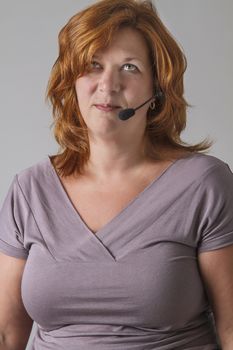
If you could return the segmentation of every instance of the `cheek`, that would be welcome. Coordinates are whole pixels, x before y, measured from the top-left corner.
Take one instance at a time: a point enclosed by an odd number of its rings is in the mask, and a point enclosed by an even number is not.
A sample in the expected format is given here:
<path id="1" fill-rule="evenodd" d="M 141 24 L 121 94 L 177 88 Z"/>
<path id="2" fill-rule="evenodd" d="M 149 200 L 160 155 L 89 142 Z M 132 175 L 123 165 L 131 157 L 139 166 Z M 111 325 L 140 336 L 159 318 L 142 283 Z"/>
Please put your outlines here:
<path id="1" fill-rule="evenodd" d="M 152 94 L 153 90 L 153 87 L 154 83 L 151 75 L 148 75 L 145 80 L 146 84 L 145 84 L 147 88 L 147 90 L 151 92 Z"/>
<path id="2" fill-rule="evenodd" d="M 87 118 L 90 112 L 90 106 L 91 108 L 93 97 L 92 99 L 94 89 L 94 85 L 92 82 L 92 84 L 84 78 L 80 78 L 76 81 L 75 86 L 76 93 L 80 114 L 81 112 L 82 117 L 86 123 L 88 123 Z"/>
<path id="3" fill-rule="evenodd" d="M 79 104 L 81 103 L 82 105 L 82 102 L 86 104 L 91 96 L 94 90 L 94 86 L 93 82 L 90 82 L 89 79 L 84 78 L 80 78 L 76 81 L 75 88 L 77 97 Z"/>
<path id="4" fill-rule="evenodd" d="M 146 96 L 152 92 L 153 88 L 153 82 L 152 78 L 148 75 L 145 75 L 132 79 L 128 83 L 131 88 L 130 90 L 134 90 L 136 92 L 140 91 L 140 95 L 145 94 Z"/>

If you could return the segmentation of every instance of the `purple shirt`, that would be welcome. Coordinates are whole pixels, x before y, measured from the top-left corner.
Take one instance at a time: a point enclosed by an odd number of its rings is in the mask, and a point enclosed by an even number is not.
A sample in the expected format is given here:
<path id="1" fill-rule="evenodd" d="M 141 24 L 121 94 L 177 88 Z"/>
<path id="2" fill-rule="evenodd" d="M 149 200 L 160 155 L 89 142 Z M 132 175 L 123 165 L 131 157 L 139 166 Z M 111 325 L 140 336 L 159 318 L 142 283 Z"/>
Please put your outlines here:
<path id="1" fill-rule="evenodd" d="M 217 350 L 216 339 L 210 318 L 210 308 L 198 269 L 197 258 L 198 253 L 224 247 L 233 243 L 233 175 L 228 165 L 216 157 L 197 153 L 176 161 L 132 200 L 110 221 L 94 234 L 85 223 L 71 202 L 48 156 L 44 159 L 15 175 L 0 212 L 0 251 L 14 257 L 27 259 L 22 280 L 22 296 L 25 307 L 30 316 L 38 325 L 31 350 L 181 350 Z"/>

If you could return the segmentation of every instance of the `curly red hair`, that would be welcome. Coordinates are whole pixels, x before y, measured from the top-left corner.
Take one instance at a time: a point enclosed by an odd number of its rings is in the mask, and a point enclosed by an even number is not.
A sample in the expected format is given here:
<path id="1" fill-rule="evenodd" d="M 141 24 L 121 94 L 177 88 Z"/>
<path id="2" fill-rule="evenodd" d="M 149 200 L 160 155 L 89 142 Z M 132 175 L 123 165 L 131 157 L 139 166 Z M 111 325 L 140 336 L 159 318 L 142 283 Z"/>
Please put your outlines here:
<path id="1" fill-rule="evenodd" d="M 153 111 L 149 110 L 147 116 L 147 124 L 145 132 L 146 140 L 146 153 L 155 159 L 165 159 L 168 155 L 162 152 L 164 148 L 176 151 L 203 152 L 210 148 L 212 141 L 205 140 L 195 145 L 191 145 L 181 140 L 180 135 L 186 125 L 186 112 L 188 105 L 184 97 L 183 77 L 187 64 L 185 56 L 182 50 L 160 19 L 156 9 L 151 1 L 125 0 L 101 0 L 71 17 L 67 24 L 63 27 L 59 34 L 59 54 L 53 66 L 47 87 L 46 100 L 50 101 L 53 107 L 54 129 L 55 138 L 60 146 L 58 154 L 52 157 L 58 173 L 64 177 L 74 173 L 81 174 L 84 167 L 89 158 L 90 153 L 87 127 L 80 112 L 76 95 L 75 86 L 75 80 L 86 71 L 96 51 L 107 47 L 111 42 L 116 31 L 124 26 L 128 26 L 137 30 L 143 35 L 148 46 L 153 69 L 154 87 L 155 94 L 160 93 L 158 100 L 157 108 Z"/>

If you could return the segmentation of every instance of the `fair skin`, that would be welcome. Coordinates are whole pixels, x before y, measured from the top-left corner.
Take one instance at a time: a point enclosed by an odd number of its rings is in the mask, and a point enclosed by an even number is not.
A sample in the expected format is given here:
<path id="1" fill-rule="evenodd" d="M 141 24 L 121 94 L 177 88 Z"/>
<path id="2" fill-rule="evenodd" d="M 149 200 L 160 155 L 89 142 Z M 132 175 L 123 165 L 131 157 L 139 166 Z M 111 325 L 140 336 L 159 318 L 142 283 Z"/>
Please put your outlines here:
<path id="1" fill-rule="evenodd" d="M 212 307 L 214 314 L 217 332 L 222 346 L 221 350 L 229 350 L 233 349 L 233 245 L 227 247 L 199 254 L 198 259 L 200 270 Z"/>
<path id="2" fill-rule="evenodd" d="M 78 179 L 68 178 L 63 178 L 63 184 L 74 206 L 92 232 L 96 232 L 113 218 L 157 176 L 173 162 L 171 161 L 154 161 L 144 155 L 144 138 L 146 123 L 146 117 L 150 102 L 136 111 L 135 115 L 130 119 L 123 121 L 118 118 L 119 111 L 129 107 L 136 107 L 153 96 L 153 78 L 148 47 L 142 35 L 137 31 L 130 28 L 125 28 L 116 33 L 110 46 L 106 49 L 97 51 L 93 58 L 90 70 L 77 79 L 75 86 L 80 111 L 88 129 L 90 148 L 90 158 L 85 167 L 84 175 L 80 175 Z"/>
<path id="3" fill-rule="evenodd" d="M 26 260 L 8 256 L 0 252 L 0 311 L 0 350 L 25 350 L 32 327 L 33 321 L 27 313 L 22 302 L 21 291 L 21 285 L 22 277 L 25 266 Z"/>
<path id="4" fill-rule="evenodd" d="M 123 174 L 132 174 L 148 162 L 143 155 L 143 138 L 146 125 L 146 114 L 149 107 L 149 102 L 143 107 L 139 109 L 133 117 L 125 121 L 120 120 L 117 116 L 120 110 L 129 107 L 136 107 L 148 99 L 153 96 L 153 83 L 151 65 L 149 58 L 148 49 L 144 39 L 138 31 L 128 28 L 124 28 L 117 33 L 110 47 L 95 54 L 93 60 L 91 72 L 77 79 L 75 86 L 80 110 L 88 129 L 90 146 L 90 158 L 86 170 L 88 174 L 92 174 L 99 183 L 106 183 L 106 181 L 116 180 L 121 178 Z M 107 110 L 106 106 L 95 106 L 101 104 L 109 104 L 120 107 Z"/>

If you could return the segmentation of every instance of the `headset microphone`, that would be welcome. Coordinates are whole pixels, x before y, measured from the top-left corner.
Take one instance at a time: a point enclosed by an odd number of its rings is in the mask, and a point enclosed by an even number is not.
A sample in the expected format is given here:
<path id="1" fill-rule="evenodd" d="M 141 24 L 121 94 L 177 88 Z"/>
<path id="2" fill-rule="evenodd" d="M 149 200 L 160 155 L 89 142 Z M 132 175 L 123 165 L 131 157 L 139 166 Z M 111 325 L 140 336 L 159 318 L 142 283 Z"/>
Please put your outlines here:
<path id="1" fill-rule="evenodd" d="M 156 96 L 152 96 L 152 97 L 139 106 L 135 108 L 129 108 L 121 110 L 118 115 L 119 119 L 123 120 L 127 120 L 128 119 L 134 115 L 136 110 L 137 110 L 143 106 L 147 103 Z"/>

